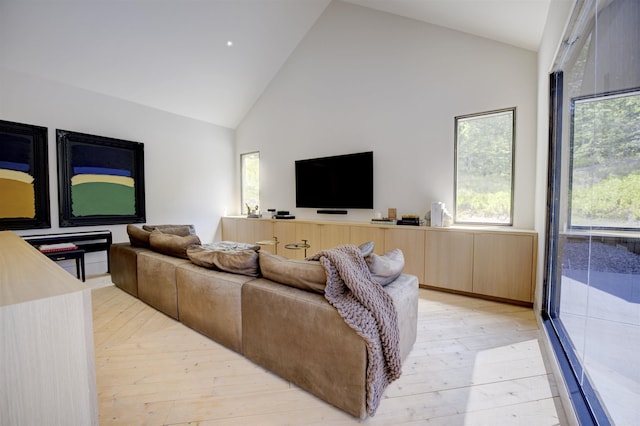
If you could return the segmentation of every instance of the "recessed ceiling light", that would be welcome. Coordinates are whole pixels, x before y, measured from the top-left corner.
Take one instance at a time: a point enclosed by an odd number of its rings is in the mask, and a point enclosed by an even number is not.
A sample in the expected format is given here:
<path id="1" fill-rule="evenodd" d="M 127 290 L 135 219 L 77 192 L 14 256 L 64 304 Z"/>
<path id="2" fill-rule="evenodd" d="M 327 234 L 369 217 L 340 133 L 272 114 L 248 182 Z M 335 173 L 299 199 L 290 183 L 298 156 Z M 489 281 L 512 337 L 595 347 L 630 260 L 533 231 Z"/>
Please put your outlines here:
<path id="1" fill-rule="evenodd" d="M 233 42 L 230 40 L 228 41 L 227 41 L 226 45 L 229 47 L 233 46 Z"/>

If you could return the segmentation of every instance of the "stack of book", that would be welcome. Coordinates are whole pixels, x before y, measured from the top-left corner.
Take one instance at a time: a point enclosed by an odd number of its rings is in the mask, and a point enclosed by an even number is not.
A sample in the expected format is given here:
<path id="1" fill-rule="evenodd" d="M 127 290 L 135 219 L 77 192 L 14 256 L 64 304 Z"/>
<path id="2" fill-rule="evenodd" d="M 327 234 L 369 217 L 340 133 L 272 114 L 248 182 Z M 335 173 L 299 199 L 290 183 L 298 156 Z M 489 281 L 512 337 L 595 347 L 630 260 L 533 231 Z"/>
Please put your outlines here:
<path id="1" fill-rule="evenodd" d="M 38 246 L 39 251 L 46 253 L 60 252 L 63 251 L 77 250 L 79 248 L 75 244 L 71 243 L 58 243 L 56 244 L 46 244 Z"/>
<path id="2" fill-rule="evenodd" d="M 424 225 L 424 220 L 422 220 L 416 215 L 404 215 L 403 214 L 402 219 L 396 221 L 397 226 L 398 225 L 402 225 L 419 226 Z"/>

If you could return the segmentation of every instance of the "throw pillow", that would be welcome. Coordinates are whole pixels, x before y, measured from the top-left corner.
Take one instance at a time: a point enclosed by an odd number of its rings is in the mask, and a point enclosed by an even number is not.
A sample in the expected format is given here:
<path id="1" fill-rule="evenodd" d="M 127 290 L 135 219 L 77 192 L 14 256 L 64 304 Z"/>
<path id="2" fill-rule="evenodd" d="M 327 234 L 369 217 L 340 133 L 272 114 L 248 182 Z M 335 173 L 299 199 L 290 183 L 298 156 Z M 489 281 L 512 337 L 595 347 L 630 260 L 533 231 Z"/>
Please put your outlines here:
<path id="1" fill-rule="evenodd" d="M 150 232 L 154 230 L 159 230 L 166 234 L 172 234 L 181 236 L 196 235 L 195 229 L 194 225 L 180 225 L 166 224 L 164 225 L 143 225 L 142 229 Z"/>
<path id="2" fill-rule="evenodd" d="M 368 256 L 365 259 L 370 270 L 373 280 L 384 286 L 395 280 L 402 272 L 405 263 L 403 254 L 400 249 L 394 249 L 381 255 L 379 255 L 372 253 Z"/>
<path id="3" fill-rule="evenodd" d="M 326 274 L 324 268 L 319 261 L 297 260 L 284 257 L 266 252 L 260 252 L 259 256 L 261 273 L 264 278 L 300 289 L 319 293 L 323 294 L 326 284 Z"/>
<path id="4" fill-rule="evenodd" d="M 158 230 L 155 230 L 150 233 L 149 240 L 151 249 L 160 253 L 176 257 L 188 259 L 187 250 L 189 247 L 201 244 L 200 239 L 195 235 L 180 236 L 178 235 L 164 233 Z"/>
<path id="5" fill-rule="evenodd" d="M 369 241 L 364 243 L 359 246 L 359 248 L 364 258 L 365 257 L 366 257 L 372 253 L 374 249 L 374 243 L 373 241 Z"/>
<path id="6" fill-rule="evenodd" d="M 126 229 L 129 237 L 130 243 L 132 246 L 145 247 L 149 247 L 149 237 L 151 232 L 145 230 L 139 227 L 132 224 L 128 224 Z"/>
<path id="7" fill-rule="evenodd" d="M 217 269 L 222 271 L 256 277 L 259 276 L 259 268 L 258 251 L 251 249 L 243 249 L 225 248 L 211 249 L 211 244 L 201 247 L 192 247 L 187 250 L 187 254 L 192 263 L 210 269 Z"/>

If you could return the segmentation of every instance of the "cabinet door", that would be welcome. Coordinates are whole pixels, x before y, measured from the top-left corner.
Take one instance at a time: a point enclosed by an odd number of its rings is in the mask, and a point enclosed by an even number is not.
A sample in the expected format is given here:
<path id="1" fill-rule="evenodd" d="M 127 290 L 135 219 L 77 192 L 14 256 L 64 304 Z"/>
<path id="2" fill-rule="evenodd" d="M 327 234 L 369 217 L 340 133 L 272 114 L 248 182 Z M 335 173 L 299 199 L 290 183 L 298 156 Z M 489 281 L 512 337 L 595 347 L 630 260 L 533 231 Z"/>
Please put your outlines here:
<path id="1" fill-rule="evenodd" d="M 389 228 L 385 229 L 385 252 L 397 248 L 402 250 L 405 260 L 405 267 L 403 272 L 417 276 L 419 283 L 424 283 L 425 257 L 425 233 L 424 229 L 409 229 L 414 227 L 408 226 L 407 229 L 395 228 Z"/>
<path id="2" fill-rule="evenodd" d="M 371 241 L 374 243 L 374 252 L 377 254 L 383 254 L 385 247 L 385 229 L 383 228 L 372 226 L 350 226 L 350 244 L 359 245 Z"/>
<path id="3" fill-rule="evenodd" d="M 235 241 L 239 242 L 246 243 L 254 244 L 256 240 L 254 236 L 254 229 L 253 224 L 256 219 L 237 219 L 236 237 Z"/>
<path id="4" fill-rule="evenodd" d="M 254 240 L 253 243 L 256 244 L 261 241 L 273 241 L 275 236 L 274 231 L 274 226 L 272 221 L 268 220 L 256 220 L 253 222 L 253 236 Z M 267 251 L 271 253 L 276 253 L 277 249 L 276 245 L 264 244 L 260 245 L 262 251 Z"/>
<path id="5" fill-rule="evenodd" d="M 350 227 L 346 225 L 334 224 L 323 224 L 320 228 L 320 238 L 321 238 L 319 250 L 323 250 L 350 243 Z M 318 250 L 314 250 L 316 253 Z"/>
<path id="6" fill-rule="evenodd" d="M 277 254 L 290 258 L 295 257 L 298 250 L 290 250 L 285 248 L 285 245 L 296 242 L 296 227 L 295 223 L 288 220 L 276 220 L 274 223 L 274 234 L 277 238 L 279 242 L 277 250 Z"/>
<path id="7" fill-rule="evenodd" d="M 533 281 L 534 237 L 530 235 L 488 234 L 476 234 L 474 240 L 474 257 L 473 292 L 485 295 L 527 302 L 533 302 Z"/>
<path id="8" fill-rule="evenodd" d="M 287 235 L 286 240 L 281 241 L 282 250 L 281 254 L 289 258 L 298 259 L 303 259 L 319 250 L 320 242 L 320 227 L 321 225 L 309 223 L 292 223 L 294 231 L 293 235 L 289 234 Z M 303 244 L 305 240 L 310 247 L 305 250 L 304 248 L 287 248 L 286 246 L 294 243 Z"/>
<path id="9" fill-rule="evenodd" d="M 449 231 L 426 231 L 425 236 L 425 284 L 431 286 L 466 292 L 472 292 L 474 237 L 472 233 Z"/>
<path id="10" fill-rule="evenodd" d="M 237 228 L 239 219 L 227 217 L 221 218 L 222 228 L 221 232 L 222 240 L 227 241 L 237 241 Z"/>

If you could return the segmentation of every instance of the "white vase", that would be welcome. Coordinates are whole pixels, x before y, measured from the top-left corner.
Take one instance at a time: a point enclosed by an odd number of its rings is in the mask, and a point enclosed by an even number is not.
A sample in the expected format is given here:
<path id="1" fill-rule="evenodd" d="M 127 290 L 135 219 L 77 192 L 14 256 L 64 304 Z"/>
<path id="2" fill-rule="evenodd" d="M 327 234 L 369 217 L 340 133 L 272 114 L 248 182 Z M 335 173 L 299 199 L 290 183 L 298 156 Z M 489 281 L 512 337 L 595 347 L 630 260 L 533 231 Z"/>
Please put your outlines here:
<path id="1" fill-rule="evenodd" d="M 431 227 L 443 227 L 443 216 L 445 209 L 443 202 L 433 202 L 431 206 Z"/>

